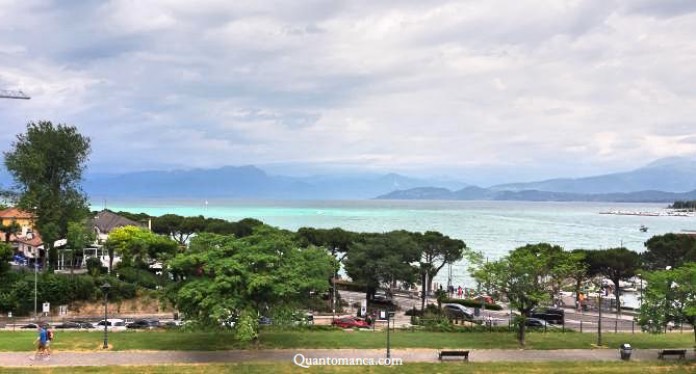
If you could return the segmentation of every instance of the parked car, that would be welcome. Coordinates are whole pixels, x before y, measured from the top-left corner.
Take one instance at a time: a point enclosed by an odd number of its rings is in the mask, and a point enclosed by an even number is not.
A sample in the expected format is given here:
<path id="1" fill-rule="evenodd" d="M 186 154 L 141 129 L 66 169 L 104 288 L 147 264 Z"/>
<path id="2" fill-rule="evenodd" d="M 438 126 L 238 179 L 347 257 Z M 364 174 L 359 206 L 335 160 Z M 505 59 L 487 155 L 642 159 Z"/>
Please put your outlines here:
<path id="1" fill-rule="evenodd" d="M 332 321 L 332 326 L 343 328 L 369 328 L 370 324 L 362 318 L 354 317 L 341 317 L 343 318 L 338 318 Z"/>
<path id="2" fill-rule="evenodd" d="M 34 323 L 29 323 L 20 327 L 20 329 L 37 329 L 38 327 L 38 325 Z"/>
<path id="3" fill-rule="evenodd" d="M 550 308 L 544 310 L 536 311 L 532 313 L 531 317 L 544 320 L 552 324 L 557 324 L 561 325 L 564 324 L 564 314 L 565 314 L 563 309 L 558 309 Z"/>
<path id="4" fill-rule="evenodd" d="M 541 319 L 535 318 L 527 318 L 525 321 L 525 325 L 529 328 L 554 328 L 556 327 L 552 325 L 546 321 Z"/>
<path id="5" fill-rule="evenodd" d="M 390 293 L 385 290 L 380 290 L 376 291 L 372 298 L 373 301 L 389 302 L 392 299 Z"/>
<path id="6" fill-rule="evenodd" d="M 154 329 L 162 327 L 162 326 L 159 320 L 147 319 L 139 319 L 126 325 L 126 328 L 131 329 Z"/>
<path id="7" fill-rule="evenodd" d="M 264 326 L 272 325 L 273 323 L 273 322 L 272 318 L 265 316 L 260 316 L 258 321 L 259 325 Z"/>
<path id="8" fill-rule="evenodd" d="M 95 326 L 88 322 L 82 321 L 66 321 L 61 324 L 56 325 L 55 328 L 58 329 L 90 329 L 95 328 L 93 327 Z"/>
<path id="9" fill-rule="evenodd" d="M 453 319 L 465 320 L 470 321 L 474 321 L 474 316 L 472 312 L 468 309 L 462 305 L 454 303 L 450 304 L 443 304 L 442 307 L 445 314 L 448 318 Z"/>
<path id="10" fill-rule="evenodd" d="M 107 319 L 106 322 L 103 320 L 99 321 L 96 325 L 97 328 L 101 327 L 102 329 L 106 323 L 106 325 L 107 329 L 117 331 L 126 329 L 126 324 L 124 320 L 122 319 Z"/>

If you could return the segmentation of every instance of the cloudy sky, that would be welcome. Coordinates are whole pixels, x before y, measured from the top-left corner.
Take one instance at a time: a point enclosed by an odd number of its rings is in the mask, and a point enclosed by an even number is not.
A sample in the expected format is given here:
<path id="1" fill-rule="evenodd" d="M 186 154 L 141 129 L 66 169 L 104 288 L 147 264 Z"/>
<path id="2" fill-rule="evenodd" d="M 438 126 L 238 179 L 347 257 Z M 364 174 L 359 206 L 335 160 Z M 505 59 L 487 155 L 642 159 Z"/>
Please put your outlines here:
<path id="1" fill-rule="evenodd" d="M 696 0 L 508 1 L 320 1 L 200 0 L 96 1 L 0 0 L 0 88 L 21 89 L 33 97 L 30 101 L 0 100 L 0 149 L 7 150 L 29 120 L 45 120 L 73 124 L 92 139 L 91 172 L 208 167 L 255 164 L 273 172 L 298 174 L 325 171 L 394 171 L 412 175 L 449 175 L 466 181 L 531 179 L 558 176 L 577 176 L 631 169 L 665 156 L 696 156 Z"/>

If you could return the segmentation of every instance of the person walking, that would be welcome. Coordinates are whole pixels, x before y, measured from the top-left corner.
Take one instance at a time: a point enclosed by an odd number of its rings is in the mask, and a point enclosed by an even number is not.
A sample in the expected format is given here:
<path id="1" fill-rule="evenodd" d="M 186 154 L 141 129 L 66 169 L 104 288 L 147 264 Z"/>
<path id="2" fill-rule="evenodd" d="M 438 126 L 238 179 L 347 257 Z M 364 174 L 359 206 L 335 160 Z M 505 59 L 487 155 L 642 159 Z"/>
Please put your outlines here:
<path id="1" fill-rule="evenodd" d="M 51 346 L 54 339 L 54 331 L 51 326 L 47 323 L 43 326 L 46 331 L 47 336 L 47 340 L 45 349 L 47 358 L 50 358 L 52 354 Z"/>
<path id="2" fill-rule="evenodd" d="M 38 334 L 37 338 L 33 343 L 37 345 L 37 349 L 34 355 L 29 357 L 32 360 L 36 360 L 42 357 L 46 357 L 46 353 L 48 338 L 48 334 L 44 324 L 38 324 L 37 328 Z"/>

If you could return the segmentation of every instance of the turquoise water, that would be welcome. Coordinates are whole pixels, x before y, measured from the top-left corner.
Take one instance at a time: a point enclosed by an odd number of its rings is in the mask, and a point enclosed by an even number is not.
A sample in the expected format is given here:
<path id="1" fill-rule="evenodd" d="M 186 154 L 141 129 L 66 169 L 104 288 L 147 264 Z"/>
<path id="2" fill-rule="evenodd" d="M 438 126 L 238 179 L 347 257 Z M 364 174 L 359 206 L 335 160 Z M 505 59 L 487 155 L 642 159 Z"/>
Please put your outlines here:
<path id="1" fill-rule="evenodd" d="M 664 204 L 490 201 L 387 201 L 375 200 L 353 201 L 268 201 L 208 200 L 207 207 L 204 200 L 150 200 L 107 201 L 106 208 L 116 211 L 144 212 L 155 216 L 171 213 L 187 216 L 200 215 L 236 221 L 248 217 L 255 218 L 273 226 L 293 230 L 303 227 L 329 228 L 340 227 L 346 230 L 368 232 L 383 232 L 400 229 L 422 232 L 432 230 L 463 240 L 469 247 L 482 252 L 492 260 L 504 255 L 510 250 L 528 243 L 546 242 L 559 245 L 568 250 L 579 248 L 596 249 L 623 246 L 639 252 L 644 249 L 643 243 L 652 236 L 696 228 L 696 217 L 606 215 L 598 212 L 613 210 L 632 211 L 659 211 L 665 208 Z M 471 285 L 464 262 L 454 265 L 454 284 Z M 102 209 L 105 203 L 94 203 L 93 210 Z M 650 229 L 645 233 L 638 231 L 642 224 Z M 444 283 L 444 271 L 436 279 Z"/>

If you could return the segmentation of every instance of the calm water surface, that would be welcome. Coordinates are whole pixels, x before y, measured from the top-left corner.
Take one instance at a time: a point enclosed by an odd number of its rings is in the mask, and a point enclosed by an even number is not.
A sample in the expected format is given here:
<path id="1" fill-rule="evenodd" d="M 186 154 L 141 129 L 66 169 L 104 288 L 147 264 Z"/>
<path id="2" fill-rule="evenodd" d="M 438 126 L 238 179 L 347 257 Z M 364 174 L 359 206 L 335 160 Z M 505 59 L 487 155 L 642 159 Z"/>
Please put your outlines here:
<path id="1" fill-rule="evenodd" d="M 466 241 L 467 246 L 482 252 L 492 260 L 504 255 L 510 250 L 528 243 L 546 242 L 560 245 L 569 250 L 579 248 L 596 249 L 623 246 L 639 252 L 644 249 L 643 243 L 652 236 L 672 232 L 680 232 L 684 229 L 696 229 L 696 218 L 690 217 L 606 215 L 598 212 L 613 210 L 632 211 L 662 211 L 666 204 L 488 201 L 390 201 L 374 200 L 352 201 L 281 201 L 217 200 L 201 200 L 136 200 L 106 201 L 106 207 L 114 211 L 144 212 L 155 216 L 171 213 L 187 216 L 200 215 L 236 221 L 248 217 L 255 218 L 273 226 L 293 230 L 303 227 L 327 228 L 340 227 L 347 230 L 363 232 L 383 232 L 400 229 L 422 232 L 432 230 Z M 471 285 L 464 263 L 454 265 L 454 284 Z M 92 209 L 101 209 L 105 204 L 95 202 Z M 649 228 L 647 234 L 639 231 L 642 224 Z M 444 271 L 437 279 L 446 283 Z"/>

